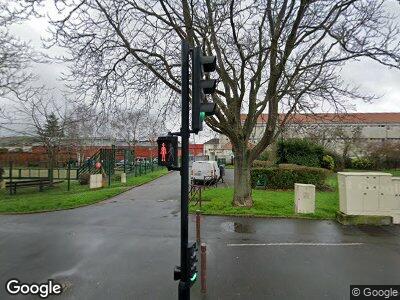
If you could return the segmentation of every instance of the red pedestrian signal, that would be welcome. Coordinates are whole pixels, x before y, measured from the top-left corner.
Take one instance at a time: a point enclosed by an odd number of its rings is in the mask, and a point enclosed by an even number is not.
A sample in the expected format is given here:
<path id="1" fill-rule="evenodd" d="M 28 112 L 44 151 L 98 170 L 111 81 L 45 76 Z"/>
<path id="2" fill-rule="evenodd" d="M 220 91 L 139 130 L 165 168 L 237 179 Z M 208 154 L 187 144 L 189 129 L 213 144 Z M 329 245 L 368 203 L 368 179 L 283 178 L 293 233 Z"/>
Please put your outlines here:
<path id="1" fill-rule="evenodd" d="M 166 149 L 165 143 L 162 143 L 160 154 L 161 156 L 161 162 L 166 162 L 167 147 Z"/>
<path id="2" fill-rule="evenodd" d="M 164 137 L 159 137 L 157 141 L 158 145 L 158 165 L 162 166 L 166 166 L 168 168 L 173 167 L 177 167 L 178 165 L 178 138 L 175 136 L 166 136 Z"/>

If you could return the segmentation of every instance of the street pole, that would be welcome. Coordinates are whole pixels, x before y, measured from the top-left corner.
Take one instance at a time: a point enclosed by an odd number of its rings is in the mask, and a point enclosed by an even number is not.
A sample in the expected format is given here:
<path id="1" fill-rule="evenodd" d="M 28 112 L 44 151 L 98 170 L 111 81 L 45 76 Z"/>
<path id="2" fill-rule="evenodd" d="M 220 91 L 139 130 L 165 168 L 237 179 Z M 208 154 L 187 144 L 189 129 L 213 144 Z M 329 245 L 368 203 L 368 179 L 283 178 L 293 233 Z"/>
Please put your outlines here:
<path id="1" fill-rule="evenodd" d="M 69 192 L 70 190 L 70 181 L 71 165 L 71 157 L 68 162 L 67 177 L 68 175 L 67 181 L 68 179 L 67 184 L 68 182 L 67 188 Z"/>
<path id="2" fill-rule="evenodd" d="M 180 171 L 181 175 L 181 251 L 180 256 L 181 276 L 178 288 L 178 300 L 190 300 L 190 284 L 188 260 L 188 253 L 187 249 L 188 245 L 188 204 L 189 182 L 189 139 L 190 135 L 189 124 L 189 60 L 190 48 L 187 41 L 183 39 L 181 46 L 181 85 L 182 93 L 181 98 L 182 102 L 181 125 L 182 154 Z"/>

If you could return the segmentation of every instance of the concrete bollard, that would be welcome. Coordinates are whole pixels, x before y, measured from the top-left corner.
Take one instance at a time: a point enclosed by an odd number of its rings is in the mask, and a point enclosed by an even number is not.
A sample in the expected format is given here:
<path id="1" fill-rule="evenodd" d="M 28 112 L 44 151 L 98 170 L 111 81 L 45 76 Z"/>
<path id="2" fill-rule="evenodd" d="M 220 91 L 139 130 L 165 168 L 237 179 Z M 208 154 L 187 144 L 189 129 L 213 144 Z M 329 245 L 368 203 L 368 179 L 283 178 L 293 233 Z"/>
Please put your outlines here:
<path id="1" fill-rule="evenodd" d="M 314 213 L 315 211 L 315 186 L 311 184 L 305 184 L 295 183 L 295 213 Z"/>
<path id="2" fill-rule="evenodd" d="M 101 188 L 103 184 L 102 179 L 102 174 L 93 174 L 91 175 L 90 176 L 90 189 Z"/>
<path id="3" fill-rule="evenodd" d="M 121 183 L 125 184 L 127 180 L 126 179 L 126 173 L 122 173 L 121 176 Z"/>
<path id="4" fill-rule="evenodd" d="M 207 244 L 203 243 L 201 245 L 201 268 L 200 272 L 201 282 L 201 291 L 202 293 L 206 293 L 207 288 L 206 281 L 206 245 Z"/>

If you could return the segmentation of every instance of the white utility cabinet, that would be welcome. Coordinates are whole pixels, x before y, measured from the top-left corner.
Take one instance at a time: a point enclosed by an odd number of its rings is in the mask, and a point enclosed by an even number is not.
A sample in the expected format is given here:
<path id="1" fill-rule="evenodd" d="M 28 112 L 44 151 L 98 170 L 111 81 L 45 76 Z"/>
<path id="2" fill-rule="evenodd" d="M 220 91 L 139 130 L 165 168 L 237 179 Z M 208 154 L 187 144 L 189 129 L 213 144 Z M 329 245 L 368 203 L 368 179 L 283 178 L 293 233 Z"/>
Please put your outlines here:
<path id="1" fill-rule="evenodd" d="M 400 178 L 392 177 L 392 174 L 379 172 L 339 172 L 338 176 L 340 211 L 349 215 L 374 215 L 393 216 L 393 223 L 398 223 L 400 214 Z"/>
<path id="2" fill-rule="evenodd" d="M 315 211 L 315 186 L 311 184 L 305 184 L 295 183 L 295 213 L 314 213 Z"/>
<path id="3" fill-rule="evenodd" d="M 102 186 L 102 174 L 94 174 L 90 175 L 90 189 L 101 188 Z"/>

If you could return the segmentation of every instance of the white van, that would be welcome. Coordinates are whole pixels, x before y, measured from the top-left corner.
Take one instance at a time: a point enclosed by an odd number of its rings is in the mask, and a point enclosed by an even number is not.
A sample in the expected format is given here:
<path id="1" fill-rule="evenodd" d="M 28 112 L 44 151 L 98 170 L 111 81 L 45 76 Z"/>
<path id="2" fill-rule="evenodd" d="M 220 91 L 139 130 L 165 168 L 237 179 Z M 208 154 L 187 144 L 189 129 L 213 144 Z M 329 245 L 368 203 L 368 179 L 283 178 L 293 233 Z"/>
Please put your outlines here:
<path id="1" fill-rule="evenodd" d="M 192 165 L 191 176 L 194 184 L 198 181 L 210 181 L 217 182 L 220 176 L 220 171 L 218 165 L 216 161 L 194 161 Z"/>

